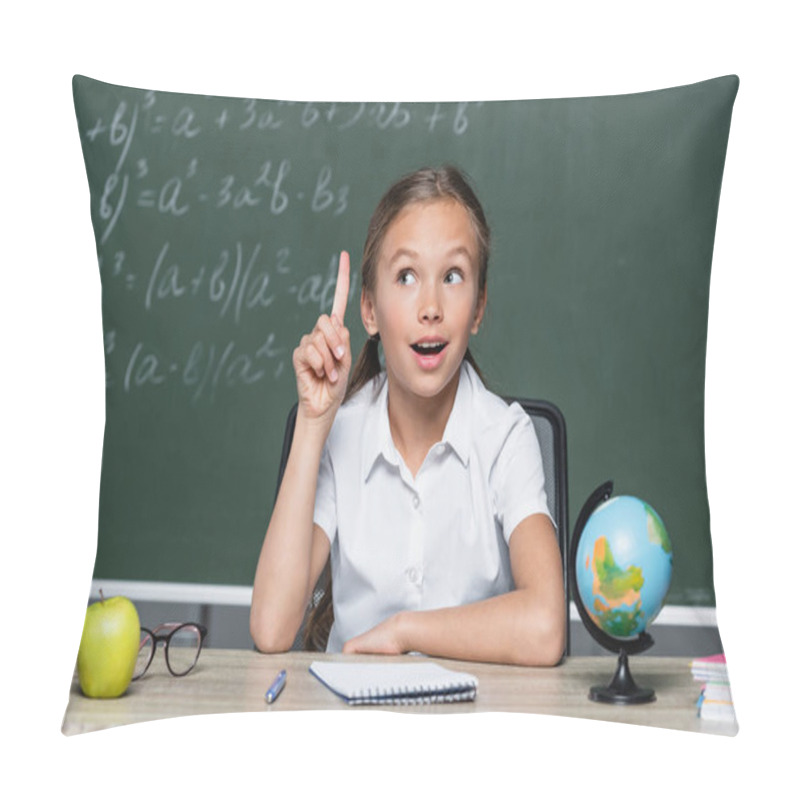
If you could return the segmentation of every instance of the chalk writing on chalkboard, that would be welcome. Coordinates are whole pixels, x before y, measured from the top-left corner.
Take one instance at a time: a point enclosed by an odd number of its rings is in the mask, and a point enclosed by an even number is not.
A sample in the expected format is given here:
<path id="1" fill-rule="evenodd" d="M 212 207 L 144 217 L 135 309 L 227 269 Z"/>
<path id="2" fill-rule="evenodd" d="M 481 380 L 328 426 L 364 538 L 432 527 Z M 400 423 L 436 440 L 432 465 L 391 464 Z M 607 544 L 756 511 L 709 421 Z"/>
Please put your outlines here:
<path id="1" fill-rule="evenodd" d="M 339 152 L 357 132 L 371 131 L 378 138 L 431 136 L 464 139 L 483 103 L 304 103 L 199 97 L 190 103 L 150 91 L 129 90 L 126 99 L 117 99 L 83 128 L 84 148 L 106 152 L 107 173 L 102 174 L 92 208 L 97 236 L 99 265 L 106 293 L 127 293 L 126 305 L 139 335 L 123 334 L 121 328 L 106 326 L 107 389 L 128 394 L 178 385 L 188 391 L 191 402 L 214 402 L 222 391 L 278 380 L 291 372 L 288 358 L 298 337 L 331 307 L 339 252 L 324 253 L 316 271 L 308 267 L 308 247 L 299 255 L 297 237 L 309 237 L 324 219 L 344 222 L 352 208 L 353 183 L 364 180 L 358 161 L 352 166 Z M 148 339 L 148 314 L 169 314 L 173 327 L 185 331 L 172 337 L 168 352 L 162 339 Z M 150 233 L 134 252 L 119 245 L 118 235 L 128 220 Z M 341 143 L 335 158 L 329 154 L 331 140 Z M 365 209 L 358 208 L 359 225 L 365 227 Z M 292 305 L 303 312 L 293 316 L 287 311 Z M 232 140 L 242 146 L 229 153 Z M 358 279 L 352 276 L 351 299 Z"/>

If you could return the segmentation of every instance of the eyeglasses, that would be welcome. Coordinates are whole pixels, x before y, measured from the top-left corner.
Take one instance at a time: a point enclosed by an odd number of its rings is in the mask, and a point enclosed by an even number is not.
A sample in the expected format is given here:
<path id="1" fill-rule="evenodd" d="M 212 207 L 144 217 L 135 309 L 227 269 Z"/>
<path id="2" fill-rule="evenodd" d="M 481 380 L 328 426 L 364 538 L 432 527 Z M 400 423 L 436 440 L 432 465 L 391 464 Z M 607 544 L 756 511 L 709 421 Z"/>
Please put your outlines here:
<path id="1" fill-rule="evenodd" d="M 152 631 L 142 626 L 139 652 L 132 680 L 137 680 L 143 676 L 151 664 L 158 645 L 163 643 L 167 667 L 173 676 L 182 677 L 192 670 L 198 659 L 207 630 L 204 626 L 194 623 L 163 623 Z"/>

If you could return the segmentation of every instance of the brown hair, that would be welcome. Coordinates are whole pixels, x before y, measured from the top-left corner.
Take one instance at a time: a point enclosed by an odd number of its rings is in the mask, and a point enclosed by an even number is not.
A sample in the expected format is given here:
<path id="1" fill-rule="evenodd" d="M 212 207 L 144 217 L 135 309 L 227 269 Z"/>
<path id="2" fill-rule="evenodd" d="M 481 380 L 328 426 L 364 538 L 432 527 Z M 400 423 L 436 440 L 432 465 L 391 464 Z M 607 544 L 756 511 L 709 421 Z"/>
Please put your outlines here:
<path id="1" fill-rule="evenodd" d="M 451 199 L 459 203 L 468 212 L 477 238 L 479 263 L 479 296 L 485 294 L 487 277 L 490 241 L 490 230 L 481 205 L 466 177 L 458 168 L 449 165 L 439 168 L 422 168 L 404 176 L 391 186 L 379 202 L 369 224 L 362 258 L 361 273 L 362 291 L 375 291 L 376 269 L 386 232 L 399 213 L 412 203 Z M 314 602 L 306 626 L 304 645 L 305 649 L 324 650 L 333 621 L 332 584 L 329 560 L 321 577 L 326 583 L 321 599 Z M 379 336 L 368 338 L 353 366 L 345 395 L 344 402 L 381 373 L 379 349 Z M 483 380 L 482 374 L 468 348 L 464 357 Z"/>

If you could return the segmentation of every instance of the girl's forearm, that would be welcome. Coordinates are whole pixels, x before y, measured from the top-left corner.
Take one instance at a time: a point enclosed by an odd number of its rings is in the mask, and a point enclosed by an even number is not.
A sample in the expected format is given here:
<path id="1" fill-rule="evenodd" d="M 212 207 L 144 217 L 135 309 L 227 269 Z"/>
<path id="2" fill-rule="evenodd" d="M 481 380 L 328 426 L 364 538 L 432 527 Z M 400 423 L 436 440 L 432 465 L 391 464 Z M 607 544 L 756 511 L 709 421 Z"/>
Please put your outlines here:
<path id="1" fill-rule="evenodd" d="M 327 434 L 326 429 L 313 426 L 298 418 L 290 452 L 279 492 L 261 551 L 254 580 L 250 620 L 251 634 L 257 647 L 265 651 L 288 650 L 302 622 L 316 576 L 312 576 L 313 511 L 320 458 Z"/>
<path id="2" fill-rule="evenodd" d="M 402 612 L 394 618 L 401 652 L 417 651 L 429 655 L 456 659 L 533 666 L 552 666 L 558 663 L 564 652 L 566 624 L 562 597 L 560 603 L 544 602 L 531 590 L 517 590 L 468 605 L 435 610 Z"/>

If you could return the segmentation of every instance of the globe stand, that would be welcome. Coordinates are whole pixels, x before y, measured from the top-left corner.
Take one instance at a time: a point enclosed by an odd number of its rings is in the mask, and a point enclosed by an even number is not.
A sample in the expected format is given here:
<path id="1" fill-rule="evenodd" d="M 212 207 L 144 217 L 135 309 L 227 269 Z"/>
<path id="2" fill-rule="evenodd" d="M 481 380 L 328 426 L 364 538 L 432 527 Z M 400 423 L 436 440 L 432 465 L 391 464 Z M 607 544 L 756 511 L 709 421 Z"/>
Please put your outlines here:
<path id="1" fill-rule="evenodd" d="M 616 671 L 608 686 L 599 685 L 591 687 L 588 697 L 593 701 L 620 705 L 639 704 L 655 701 L 656 697 L 653 689 L 639 687 L 633 678 L 628 662 L 628 657 L 644 651 L 653 645 L 653 638 L 644 631 L 635 639 L 629 641 L 615 638 L 604 632 L 592 619 L 586 610 L 580 597 L 575 566 L 579 541 L 584 528 L 590 516 L 599 505 L 609 499 L 613 491 L 613 482 L 608 481 L 596 489 L 590 496 L 581 510 L 573 535 L 570 550 L 569 571 L 573 597 L 581 619 L 590 634 L 603 648 L 619 654 Z"/>
<path id="2" fill-rule="evenodd" d="M 628 657 L 626 652 L 622 651 L 619 655 L 617 669 L 610 684 L 605 687 L 600 685 L 591 687 L 589 696 L 592 701 L 623 705 L 647 703 L 655 700 L 655 693 L 653 689 L 639 687 L 634 680 L 628 665 Z"/>

